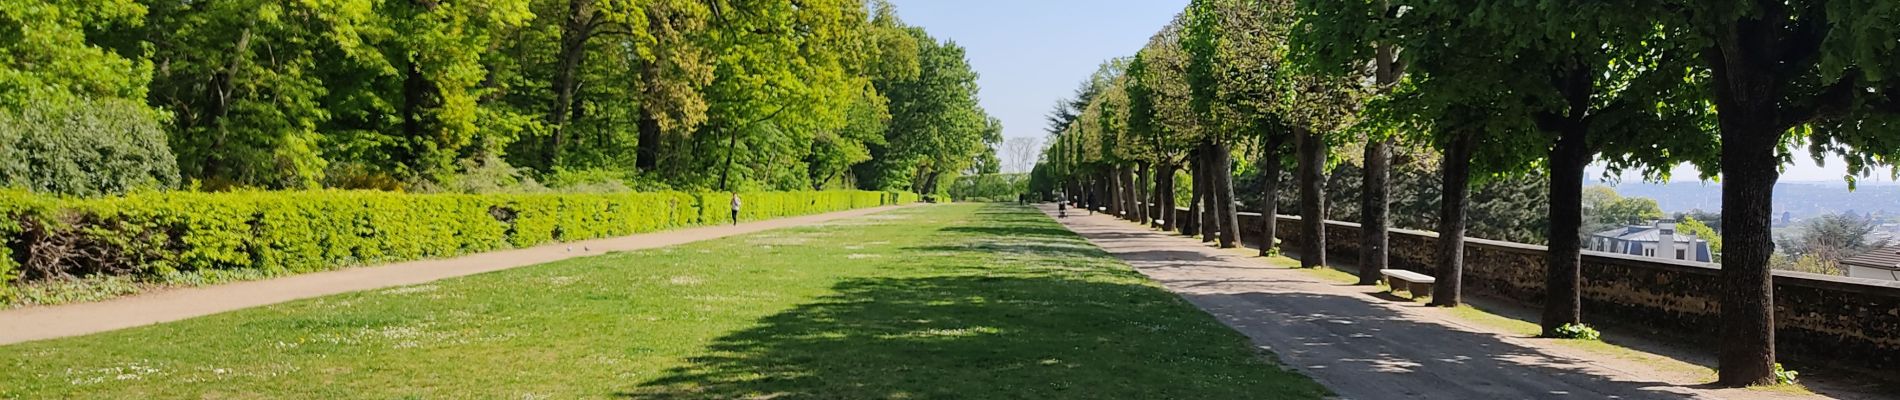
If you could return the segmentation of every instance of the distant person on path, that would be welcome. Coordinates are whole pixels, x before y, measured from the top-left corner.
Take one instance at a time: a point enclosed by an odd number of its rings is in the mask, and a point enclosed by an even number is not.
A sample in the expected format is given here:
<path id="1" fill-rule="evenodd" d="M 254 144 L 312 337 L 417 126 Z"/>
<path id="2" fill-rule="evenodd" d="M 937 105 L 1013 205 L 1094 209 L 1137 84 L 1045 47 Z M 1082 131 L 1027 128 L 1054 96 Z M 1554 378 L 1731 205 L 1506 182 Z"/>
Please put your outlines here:
<path id="1" fill-rule="evenodd" d="M 1057 196 L 1057 201 L 1059 213 L 1059 217 L 1066 217 L 1066 209 L 1068 208 L 1068 204 L 1061 194 Z"/>
<path id="2" fill-rule="evenodd" d="M 739 195 L 735 192 L 732 195 L 730 204 L 732 224 L 736 226 L 739 221 L 739 214 L 742 206 L 742 202 Z"/>

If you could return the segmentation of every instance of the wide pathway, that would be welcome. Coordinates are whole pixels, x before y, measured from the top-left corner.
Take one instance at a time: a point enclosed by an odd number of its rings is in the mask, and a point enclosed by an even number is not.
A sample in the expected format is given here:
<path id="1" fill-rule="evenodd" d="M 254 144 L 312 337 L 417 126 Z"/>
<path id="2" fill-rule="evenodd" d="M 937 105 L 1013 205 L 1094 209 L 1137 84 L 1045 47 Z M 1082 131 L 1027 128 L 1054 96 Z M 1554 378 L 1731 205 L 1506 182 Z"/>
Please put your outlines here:
<path id="1" fill-rule="evenodd" d="M 1630 360 L 1556 348 L 1549 340 L 1520 337 L 1460 322 L 1446 310 L 1395 300 L 1366 287 L 1326 280 L 1308 271 L 1271 266 L 1263 259 L 1203 245 L 1197 239 L 1163 233 L 1103 215 L 1079 216 L 1073 213 L 1057 220 L 1248 337 L 1259 347 L 1277 354 L 1281 362 L 1312 377 L 1347 399 L 1495 399 L 1794 398 L 1812 397 L 1799 394 L 1741 389 L 1714 390 L 1659 377 L 1681 374 L 1655 370 Z M 1043 209 L 1054 217 L 1052 206 Z"/>
<path id="2" fill-rule="evenodd" d="M 470 275 L 611 252 L 656 248 L 781 228 L 812 224 L 888 211 L 898 205 L 727 225 L 680 229 L 613 238 L 554 244 L 522 249 L 489 252 L 452 258 L 406 262 L 291 276 L 258 281 L 164 291 L 97 302 L 26 308 L 0 311 L 0 345 L 36 340 L 80 335 L 173 321 L 241 309 L 334 294 L 424 283 L 441 279 Z"/>

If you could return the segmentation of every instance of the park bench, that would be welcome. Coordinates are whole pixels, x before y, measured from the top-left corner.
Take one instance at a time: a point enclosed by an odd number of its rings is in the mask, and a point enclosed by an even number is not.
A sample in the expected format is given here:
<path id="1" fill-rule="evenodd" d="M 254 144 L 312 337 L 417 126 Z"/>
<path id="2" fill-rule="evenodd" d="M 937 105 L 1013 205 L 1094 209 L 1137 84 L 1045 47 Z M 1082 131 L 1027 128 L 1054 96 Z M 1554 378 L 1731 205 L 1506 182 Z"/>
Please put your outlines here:
<path id="1" fill-rule="evenodd" d="M 1380 272 L 1383 276 L 1389 291 L 1395 291 L 1402 287 L 1415 299 L 1431 295 L 1436 278 L 1408 270 L 1394 269 L 1382 269 Z M 1404 282 L 1404 286 L 1400 286 L 1400 282 Z"/>

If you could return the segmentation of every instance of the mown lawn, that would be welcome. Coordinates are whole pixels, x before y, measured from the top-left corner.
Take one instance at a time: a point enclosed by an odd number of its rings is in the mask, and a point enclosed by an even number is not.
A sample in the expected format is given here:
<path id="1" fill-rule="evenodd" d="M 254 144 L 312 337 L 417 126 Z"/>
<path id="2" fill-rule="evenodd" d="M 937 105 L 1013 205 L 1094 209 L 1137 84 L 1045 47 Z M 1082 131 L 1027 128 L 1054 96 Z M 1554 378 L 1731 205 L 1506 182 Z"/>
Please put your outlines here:
<path id="1" fill-rule="evenodd" d="M 334 296 L 102 334 L 0 347 L 0 398 L 839 398 L 1076 398 L 1318 398 L 1326 390 L 1303 376 L 1282 369 L 1251 348 L 1245 339 L 1030 208 L 1004 205 L 952 205 L 910 208 L 857 219 L 645 251 L 613 254 L 392 289 Z"/>

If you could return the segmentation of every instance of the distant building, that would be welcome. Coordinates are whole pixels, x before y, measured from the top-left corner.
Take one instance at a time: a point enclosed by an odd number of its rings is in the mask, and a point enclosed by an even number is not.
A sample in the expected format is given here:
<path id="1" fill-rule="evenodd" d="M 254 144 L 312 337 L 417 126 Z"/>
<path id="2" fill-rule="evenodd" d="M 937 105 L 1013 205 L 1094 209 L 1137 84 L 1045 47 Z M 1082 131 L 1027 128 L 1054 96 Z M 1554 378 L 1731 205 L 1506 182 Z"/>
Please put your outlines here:
<path id="1" fill-rule="evenodd" d="M 1845 259 L 1840 262 L 1848 277 L 1900 281 L 1900 246 L 1886 246 L 1860 255 Z"/>
<path id="2" fill-rule="evenodd" d="M 1588 250 L 1666 259 L 1708 263 L 1714 259 L 1707 241 L 1690 234 L 1676 232 L 1674 222 L 1658 222 L 1651 225 L 1633 225 L 1594 233 L 1585 245 Z"/>

